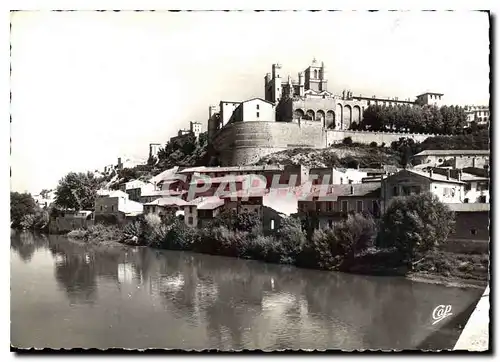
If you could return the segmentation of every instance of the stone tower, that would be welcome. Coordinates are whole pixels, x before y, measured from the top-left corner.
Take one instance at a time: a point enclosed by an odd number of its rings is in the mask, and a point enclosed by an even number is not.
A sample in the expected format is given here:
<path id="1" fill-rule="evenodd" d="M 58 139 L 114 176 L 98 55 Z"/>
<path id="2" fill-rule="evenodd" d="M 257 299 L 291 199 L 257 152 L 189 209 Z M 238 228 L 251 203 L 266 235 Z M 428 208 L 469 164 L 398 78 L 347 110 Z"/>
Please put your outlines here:
<path id="1" fill-rule="evenodd" d="M 281 99 L 283 90 L 282 88 L 281 65 L 276 63 L 272 65 L 272 74 L 266 74 L 265 79 L 265 100 L 274 103 L 278 102 Z"/>
<path id="2" fill-rule="evenodd" d="M 305 90 L 311 89 L 315 91 L 326 91 L 327 89 L 326 84 L 324 63 L 319 64 L 314 58 L 311 64 L 305 71 Z"/>

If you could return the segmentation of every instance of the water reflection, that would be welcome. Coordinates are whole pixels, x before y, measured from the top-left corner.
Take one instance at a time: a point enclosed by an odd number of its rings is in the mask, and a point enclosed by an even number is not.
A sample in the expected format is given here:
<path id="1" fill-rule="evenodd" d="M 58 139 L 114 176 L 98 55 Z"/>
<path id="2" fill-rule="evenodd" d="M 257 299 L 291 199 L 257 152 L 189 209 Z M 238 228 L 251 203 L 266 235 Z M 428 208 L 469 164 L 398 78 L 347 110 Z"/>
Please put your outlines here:
<path id="1" fill-rule="evenodd" d="M 60 236 L 43 237 L 14 235 L 11 239 L 13 251 L 27 264 L 38 250 L 49 250 L 53 257 L 54 277 L 70 304 L 92 307 L 95 312 L 103 310 L 99 316 L 83 311 L 85 322 L 95 326 L 117 325 L 118 331 L 110 335 L 104 327 L 100 338 L 92 343 L 112 343 L 116 346 L 135 348 L 150 346 L 171 348 L 266 349 L 287 348 L 393 349 L 414 348 L 436 331 L 429 319 L 432 309 L 439 304 L 452 304 L 457 314 L 476 302 L 482 290 L 464 290 L 411 282 L 402 278 L 387 278 L 358 276 L 339 273 L 323 272 L 228 258 L 180 252 L 159 251 L 146 248 L 108 247 L 97 247 L 71 242 Z M 442 348 L 450 348 L 458 336 L 456 332 L 440 341 Z M 90 338 L 93 328 L 75 334 L 74 338 Z M 172 333 L 165 334 L 166 324 Z"/>

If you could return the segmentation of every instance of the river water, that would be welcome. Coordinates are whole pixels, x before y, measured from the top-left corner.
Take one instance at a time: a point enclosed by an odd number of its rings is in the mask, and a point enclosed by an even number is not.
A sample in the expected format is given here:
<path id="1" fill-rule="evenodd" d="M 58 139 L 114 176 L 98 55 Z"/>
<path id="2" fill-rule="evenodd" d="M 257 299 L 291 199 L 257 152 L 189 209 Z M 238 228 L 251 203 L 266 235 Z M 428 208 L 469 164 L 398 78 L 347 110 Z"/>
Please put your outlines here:
<path id="1" fill-rule="evenodd" d="M 482 290 L 454 288 L 409 281 L 401 277 L 373 277 L 312 270 L 216 256 L 121 246 L 91 246 L 71 241 L 62 236 L 46 236 L 14 232 L 11 236 L 11 345 L 20 348 L 38 347 L 63 348 L 112 348 L 222 349 L 227 350 L 256 349 L 270 350 L 283 349 L 382 349 L 386 350 L 415 348 L 436 349 L 452 349 L 465 323 L 482 294 Z M 439 305 L 452 305 L 452 315 L 433 325 L 433 310 Z"/>

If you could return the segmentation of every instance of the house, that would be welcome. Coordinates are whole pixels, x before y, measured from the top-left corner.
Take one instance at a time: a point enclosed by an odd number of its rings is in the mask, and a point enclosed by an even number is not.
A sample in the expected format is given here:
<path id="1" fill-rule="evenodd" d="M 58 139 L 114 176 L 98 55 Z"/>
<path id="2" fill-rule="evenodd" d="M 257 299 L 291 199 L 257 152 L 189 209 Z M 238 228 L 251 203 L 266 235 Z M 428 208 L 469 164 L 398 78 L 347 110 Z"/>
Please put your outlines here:
<path id="1" fill-rule="evenodd" d="M 275 165 L 251 165 L 247 166 L 215 167 L 208 167 L 202 166 L 182 169 L 178 173 L 186 176 L 186 182 L 189 183 L 197 176 L 218 177 L 222 177 L 230 175 L 257 175 L 264 176 L 267 182 L 267 188 L 280 187 L 280 185 L 293 186 L 298 186 L 308 181 L 309 177 L 309 169 L 301 165 L 289 165 L 285 166 Z"/>
<path id="2" fill-rule="evenodd" d="M 441 202 L 448 203 L 460 203 L 464 202 L 465 187 L 466 183 L 457 179 L 451 177 L 449 169 L 447 176 L 434 172 L 432 169 L 427 172 L 413 169 L 406 169 L 387 177 L 383 178 L 381 184 L 381 200 L 383 205 L 387 205 L 392 198 L 398 196 L 406 196 L 428 192 L 435 194 Z"/>
<path id="3" fill-rule="evenodd" d="M 490 203 L 490 193 L 489 188 L 490 182 L 489 177 L 483 177 L 468 173 L 461 171 L 460 180 L 466 183 L 464 190 L 465 192 L 463 203 Z"/>
<path id="4" fill-rule="evenodd" d="M 155 214 L 160 216 L 164 216 L 171 212 L 183 211 L 185 206 L 188 204 L 186 201 L 178 197 L 164 197 L 155 200 L 151 202 L 144 204 L 144 214 Z"/>
<path id="5" fill-rule="evenodd" d="M 359 170 L 360 169 L 333 168 L 309 168 L 309 179 L 313 185 L 328 184 L 342 184 L 361 183 L 361 180 L 365 177 L 367 177 L 367 173 Z"/>
<path id="6" fill-rule="evenodd" d="M 420 164 L 427 164 L 430 166 L 436 167 L 444 164 L 455 168 L 476 167 L 483 168 L 487 166 L 489 167 L 490 150 L 425 150 L 414 155 L 412 159 L 413 163 L 417 165 Z"/>
<path id="7" fill-rule="evenodd" d="M 490 238 L 489 226 L 490 222 L 490 204 L 484 203 L 454 203 L 446 205 L 455 213 L 455 222 L 454 229 L 447 239 L 452 240 L 461 240 L 488 241 Z"/>
<path id="8" fill-rule="evenodd" d="M 201 227 L 205 226 L 207 222 L 218 215 L 221 211 L 221 209 L 224 205 L 224 201 L 215 195 L 210 197 L 200 197 L 190 201 L 184 206 L 184 217 L 186 225 L 190 227 Z"/>
<path id="9" fill-rule="evenodd" d="M 189 185 L 189 189 L 187 199 L 192 200 L 201 197 L 215 196 L 250 188 L 265 189 L 266 183 L 265 179 L 258 175 L 248 174 L 246 175 L 229 175 L 218 177 L 211 177 L 194 175 L 193 181 Z"/>
<path id="10" fill-rule="evenodd" d="M 156 190 L 154 191 L 147 191 L 141 194 L 140 199 L 139 197 L 139 202 L 143 204 L 149 203 L 161 198 L 168 197 L 179 197 L 183 198 L 184 196 L 187 192 L 183 190 L 181 191 L 160 190 Z"/>
<path id="11" fill-rule="evenodd" d="M 120 223 L 124 222 L 128 216 L 133 216 L 142 214 L 143 210 L 143 205 L 140 203 L 129 199 L 129 195 L 123 191 L 117 190 L 109 193 L 108 196 L 98 197 L 95 202 L 95 206 L 94 217 L 96 221 L 106 221 Z"/>
<path id="12" fill-rule="evenodd" d="M 304 220 L 309 216 L 313 216 L 316 220 L 315 228 L 332 227 L 334 223 L 340 221 L 348 216 L 349 213 L 368 213 L 375 217 L 379 217 L 381 213 L 380 196 L 380 184 L 374 183 L 367 183 L 363 184 L 339 185 L 328 185 L 317 187 L 313 187 L 310 193 L 303 195 L 298 202 L 298 213 L 295 215 Z"/>

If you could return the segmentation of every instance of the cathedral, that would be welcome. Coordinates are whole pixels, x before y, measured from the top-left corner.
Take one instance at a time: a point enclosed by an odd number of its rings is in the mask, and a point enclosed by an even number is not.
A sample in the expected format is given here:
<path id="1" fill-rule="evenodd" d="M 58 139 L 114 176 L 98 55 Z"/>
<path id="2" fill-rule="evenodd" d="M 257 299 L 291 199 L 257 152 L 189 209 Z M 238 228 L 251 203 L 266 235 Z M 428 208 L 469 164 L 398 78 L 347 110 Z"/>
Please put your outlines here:
<path id="1" fill-rule="evenodd" d="M 267 73 L 265 77 L 265 100 L 276 105 L 276 121 L 283 122 L 290 122 L 302 120 L 311 120 L 321 122 L 326 129 L 348 130 L 354 123 L 359 124 L 365 109 L 371 105 L 391 106 L 404 105 L 411 106 L 429 104 L 442 105 L 442 93 L 426 93 L 419 95 L 415 101 L 408 99 L 370 97 L 365 97 L 361 95 L 354 95 L 352 91 L 344 90 L 340 96 L 328 91 L 325 67 L 324 62 L 318 63 L 315 58 L 310 65 L 303 71 L 298 73 L 298 81 L 292 80 L 289 75 L 286 80 L 281 77 L 281 64 L 272 64 L 272 73 Z"/>

